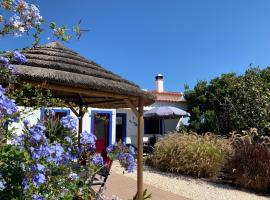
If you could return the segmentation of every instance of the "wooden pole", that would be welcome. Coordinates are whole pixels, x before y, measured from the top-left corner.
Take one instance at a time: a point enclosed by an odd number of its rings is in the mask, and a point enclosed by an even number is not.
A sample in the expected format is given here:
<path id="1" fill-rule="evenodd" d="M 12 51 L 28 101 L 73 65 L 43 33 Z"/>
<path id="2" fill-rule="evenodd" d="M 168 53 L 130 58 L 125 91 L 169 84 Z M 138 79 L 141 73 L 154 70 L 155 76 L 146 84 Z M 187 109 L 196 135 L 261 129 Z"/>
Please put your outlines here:
<path id="1" fill-rule="evenodd" d="M 143 198 L 143 141 L 144 127 L 143 108 L 143 99 L 141 96 L 139 99 L 139 108 L 138 113 L 139 111 L 138 122 L 138 149 L 137 168 L 137 200 L 142 200 Z"/>
<path id="2" fill-rule="evenodd" d="M 83 118 L 84 114 L 82 105 L 79 105 L 79 118 L 78 116 L 79 120 L 79 124 L 78 135 L 78 147 L 82 146 L 81 145 L 80 142 L 81 134 L 83 127 Z"/>

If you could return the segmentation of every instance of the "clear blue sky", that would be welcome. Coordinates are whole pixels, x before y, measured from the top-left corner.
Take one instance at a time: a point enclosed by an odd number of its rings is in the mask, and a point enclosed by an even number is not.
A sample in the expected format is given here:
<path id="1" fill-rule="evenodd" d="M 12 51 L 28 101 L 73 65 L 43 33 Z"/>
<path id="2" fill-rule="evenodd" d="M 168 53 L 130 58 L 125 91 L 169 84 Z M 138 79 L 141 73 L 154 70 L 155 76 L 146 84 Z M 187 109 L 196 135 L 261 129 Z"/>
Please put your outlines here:
<path id="1" fill-rule="evenodd" d="M 138 84 L 143 88 L 150 89 L 155 89 L 154 76 L 158 73 L 164 74 L 165 80 L 165 89 L 172 91 L 182 91 L 185 82 L 192 87 L 199 80 L 208 80 L 223 73 L 231 72 L 242 73 L 247 69 L 250 63 L 263 68 L 270 64 L 270 0 L 264 0 L 135 0 L 36 0 L 35 3 L 39 5 L 42 14 L 46 21 L 55 21 L 60 24 L 71 26 L 82 19 L 82 27 L 92 30 L 81 37 L 79 41 L 73 40 L 67 45 L 84 56 L 95 61 L 110 70 Z M 0 50 L 22 47 L 32 42 L 20 39 L 0 38 Z"/>

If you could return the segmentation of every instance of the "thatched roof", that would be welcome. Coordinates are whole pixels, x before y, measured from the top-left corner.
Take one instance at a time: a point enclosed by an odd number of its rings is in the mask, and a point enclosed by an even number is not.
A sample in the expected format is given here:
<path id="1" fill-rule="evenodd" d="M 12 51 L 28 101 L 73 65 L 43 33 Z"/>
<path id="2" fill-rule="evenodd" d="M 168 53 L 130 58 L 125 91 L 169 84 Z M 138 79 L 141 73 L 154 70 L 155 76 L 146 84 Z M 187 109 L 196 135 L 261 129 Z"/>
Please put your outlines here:
<path id="1" fill-rule="evenodd" d="M 15 65 L 22 81 L 30 82 L 41 85 L 52 90 L 54 95 L 63 98 L 76 100 L 78 97 L 86 104 L 90 104 L 91 107 L 116 107 L 114 108 L 123 107 L 128 107 L 124 100 L 124 99 L 128 98 L 136 105 L 138 105 L 138 97 L 142 97 L 146 100 L 143 102 L 147 105 L 153 103 L 153 97 L 151 94 L 140 89 L 139 86 L 117 75 L 95 63 L 81 56 L 75 52 L 65 47 L 61 44 L 57 42 L 53 42 L 46 45 L 25 50 L 23 52 L 27 59 L 26 63 L 22 65 Z"/>

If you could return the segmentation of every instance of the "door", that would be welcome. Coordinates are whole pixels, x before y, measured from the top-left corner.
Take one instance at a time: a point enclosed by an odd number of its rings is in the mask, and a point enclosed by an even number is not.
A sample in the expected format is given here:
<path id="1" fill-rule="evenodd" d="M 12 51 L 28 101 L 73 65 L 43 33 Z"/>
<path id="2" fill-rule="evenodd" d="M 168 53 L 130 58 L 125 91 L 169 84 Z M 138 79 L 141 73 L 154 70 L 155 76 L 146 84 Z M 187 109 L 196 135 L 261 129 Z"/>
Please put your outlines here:
<path id="1" fill-rule="evenodd" d="M 120 142 L 125 142 L 126 132 L 126 114 L 124 113 L 117 113 L 116 116 L 116 142 L 122 141 Z"/>
<path id="2" fill-rule="evenodd" d="M 110 119 L 110 115 L 105 113 L 95 113 L 94 116 L 94 133 L 97 138 L 96 143 L 96 152 L 99 153 L 104 154 L 105 151 L 108 144 L 109 128 Z"/>

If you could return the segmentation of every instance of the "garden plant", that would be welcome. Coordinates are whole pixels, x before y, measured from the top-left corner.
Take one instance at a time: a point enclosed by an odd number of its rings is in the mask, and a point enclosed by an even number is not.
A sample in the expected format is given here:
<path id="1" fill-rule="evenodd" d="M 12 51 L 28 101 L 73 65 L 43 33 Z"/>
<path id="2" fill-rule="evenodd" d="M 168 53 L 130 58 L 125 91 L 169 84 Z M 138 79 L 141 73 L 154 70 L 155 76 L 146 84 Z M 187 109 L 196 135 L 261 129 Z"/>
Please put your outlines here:
<path id="1" fill-rule="evenodd" d="M 96 138 L 94 134 L 85 131 L 81 133 L 80 145 L 76 144 L 77 138 L 77 119 L 70 116 L 66 116 L 60 119 L 55 120 L 53 111 L 47 108 L 48 117 L 46 121 L 39 121 L 35 124 L 32 124 L 25 118 L 30 109 L 23 107 L 18 108 L 17 103 L 21 106 L 54 106 L 54 103 L 64 103 L 50 97 L 50 91 L 45 91 L 38 88 L 34 88 L 28 84 L 19 86 L 18 75 L 15 68 L 12 64 L 22 64 L 26 61 L 26 57 L 17 50 L 10 52 L 5 52 L 0 55 L 0 70 L 1 74 L 0 97 L 0 134 L 1 138 L 0 149 L 0 199 L 31 199 L 36 200 L 55 199 L 101 199 L 103 194 L 97 194 L 90 190 L 90 181 L 93 176 L 103 170 L 107 170 L 109 163 L 104 161 L 102 156 L 95 153 L 95 146 Z M 17 37 L 25 35 L 33 35 L 34 39 L 33 46 L 39 45 L 40 40 L 39 36 L 43 31 L 43 27 L 44 21 L 37 6 L 29 3 L 23 0 L 0 0 L 0 36 L 7 36 L 11 35 Z M 117 159 L 125 170 L 129 172 L 133 172 L 136 166 L 132 148 L 129 148 L 122 144 L 115 144 L 107 148 L 108 157 L 112 160 Z M 53 21 L 50 25 L 53 35 L 58 39 L 66 41 L 72 37 L 66 33 L 66 27 L 58 27 Z M 23 123 L 25 129 L 19 134 L 14 125 L 16 123 Z M 80 27 L 76 26 L 74 30 L 76 36 Z"/>
<path id="2" fill-rule="evenodd" d="M 191 175 L 197 177 L 215 177 L 223 166 L 225 162 L 227 157 L 231 155 L 232 151 L 229 140 L 211 133 L 208 133 L 203 135 L 199 135 L 195 133 L 172 133 L 162 137 L 155 145 L 154 153 L 147 158 L 147 163 L 154 167 L 159 169 L 163 171 L 173 172 L 182 174 L 187 175 Z"/>

